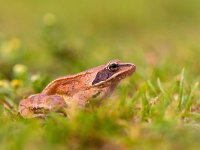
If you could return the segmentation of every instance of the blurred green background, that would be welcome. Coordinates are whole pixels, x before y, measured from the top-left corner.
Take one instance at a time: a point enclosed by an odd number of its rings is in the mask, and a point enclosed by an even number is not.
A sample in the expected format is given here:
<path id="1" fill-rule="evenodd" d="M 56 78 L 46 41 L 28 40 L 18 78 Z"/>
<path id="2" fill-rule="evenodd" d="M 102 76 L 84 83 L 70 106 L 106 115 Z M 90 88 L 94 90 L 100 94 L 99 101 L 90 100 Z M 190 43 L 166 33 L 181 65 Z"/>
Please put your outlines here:
<path id="1" fill-rule="evenodd" d="M 199 60 L 200 54 L 200 1 L 196 0 L 169 1 L 157 0 L 150 1 L 146 0 L 131 0 L 103 0 L 99 1 L 93 0 L 81 0 L 77 1 L 67 0 L 54 1 L 50 0 L 20 1 L 9 0 L 5 1 L 0 0 L 0 102 L 1 106 L 0 110 L 0 149 L 56 149 L 64 149 L 68 148 L 77 149 L 160 149 L 198 149 L 200 136 L 200 117 L 199 88 L 198 83 L 200 79 L 200 64 Z M 18 101 L 32 93 L 40 92 L 49 81 L 63 75 L 76 73 L 95 66 L 106 63 L 112 59 L 119 59 L 125 62 L 135 63 L 137 67 L 136 73 L 119 86 L 111 99 L 117 101 L 109 101 L 100 107 L 94 106 L 87 111 L 77 110 L 77 116 L 70 121 L 54 114 L 45 121 L 31 120 L 25 120 L 16 115 Z M 13 110 L 6 108 L 7 103 L 12 106 Z"/>
<path id="2" fill-rule="evenodd" d="M 13 64 L 18 63 L 25 64 L 33 70 L 44 71 L 51 71 L 58 74 L 62 74 L 67 72 L 78 71 L 82 68 L 93 66 L 104 63 L 109 60 L 114 58 L 118 58 L 126 61 L 130 61 L 137 64 L 139 72 L 147 71 L 146 69 L 157 67 L 162 70 L 169 64 L 176 64 L 173 68 L 169 66 L 169 72 L 178 71 L 184 67 L 189 67 L 190 74 L 200 74 L 195 65 L 199 65 L 198 58 L 199 50 L 199 32 L 200 14 L 199 9 L 200 4 L 197 0 L 187 1 L 163 1 L 159 0 L 151 1 L 144 0 L 140 1 L 94 1 L 90 0 L 82 1 L 61 1 L 57 2 L 53 1 L 20 1 L 16 2 L 9 0 L 2 3 L 0 7 L 0 22 L 1 54 L 2 58 L 0 63 L 2 67 L 8 64 L 13 60 Z M 9 52 L 8 44 L 11 44 L 10 49 L 10 53 L 16 53 L 22 56 L 8 56 L 13 58 L 6 58 Z"/>

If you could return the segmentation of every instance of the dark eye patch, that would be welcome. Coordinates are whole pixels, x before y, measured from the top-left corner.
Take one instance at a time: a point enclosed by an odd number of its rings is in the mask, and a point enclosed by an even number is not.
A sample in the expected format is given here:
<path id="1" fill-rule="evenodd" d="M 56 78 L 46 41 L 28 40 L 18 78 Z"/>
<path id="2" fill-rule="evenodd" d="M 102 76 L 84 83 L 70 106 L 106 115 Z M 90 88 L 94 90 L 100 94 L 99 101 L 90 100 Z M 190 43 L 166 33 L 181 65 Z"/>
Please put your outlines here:
<path id="1" fill-rule="evenodd" d="M 109 78 L 115 73 L 108 70 L 109 69 L 105 69 L 101 71 L 97 73 L 97 74 L 95 78 L 92 83 L 92 85 L 93 85 L 100 82 L 100 81 L 104 81 Z"/>

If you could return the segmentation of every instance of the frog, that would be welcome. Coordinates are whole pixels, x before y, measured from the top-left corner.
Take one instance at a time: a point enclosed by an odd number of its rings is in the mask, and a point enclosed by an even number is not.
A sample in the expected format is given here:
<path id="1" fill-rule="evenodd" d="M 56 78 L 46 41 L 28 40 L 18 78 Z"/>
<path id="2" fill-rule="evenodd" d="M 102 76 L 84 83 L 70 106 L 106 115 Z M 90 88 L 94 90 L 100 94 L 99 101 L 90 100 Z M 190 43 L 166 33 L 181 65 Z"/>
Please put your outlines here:
<path id="1" fill-rule="evenodd" d="M 56 79 L 51 82 L 43 89 L 41 93 L 35 94 L 28 97 L 20 101 L 18 108 L 19 112 L 22 117 L 26 118 L 43 117 L 50 112 L 57 112 L 61 113 L 63 109 L 65 109 L 69 106 L 71 102 L 76 104 L 78 106 L 84 107 L 92 99 L 104 99 L 110 96 L 120 82 L 122 80 L 129 76 L 130 76 L 134 73 L 136 69 L 136 65 L 129 63 L 125 63 L 118 60 L 112 60 L 107 63 L 81 72 L 76 74 L 60 77 Z"/>

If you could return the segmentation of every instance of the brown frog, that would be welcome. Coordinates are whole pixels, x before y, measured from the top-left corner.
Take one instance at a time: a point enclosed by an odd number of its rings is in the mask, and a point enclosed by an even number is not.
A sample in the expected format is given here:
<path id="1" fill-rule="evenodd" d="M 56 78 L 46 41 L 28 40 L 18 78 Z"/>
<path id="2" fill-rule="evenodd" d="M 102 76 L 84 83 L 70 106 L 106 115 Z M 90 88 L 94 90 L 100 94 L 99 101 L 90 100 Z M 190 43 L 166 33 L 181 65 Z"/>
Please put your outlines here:
<path id="1" fill-rule="evenodd" d="M 25 118 L 39 117 L 43 117 L 47 113 L 53 111 L 59 111 L 67 107 L 67 101 L 72 101 L 81 106 L 83 106 L 87 103 L 89 99 L 101 99 L 105 98 L 111 94 L 119 82 L 123 79 L 131 75 L 135 71 L 136 67 L 134 64 L 128 63 L 123 63 L 118 60 L 114 60 L 104 65 L 98 66 L 74 75 L 70 75 L 66 76 L 56 79 L 49 83 L 46 87 L 41 93 L 29 96 L 29 97 L 21 101 L 19 105 L 19 111 L 21 115 Z"/>

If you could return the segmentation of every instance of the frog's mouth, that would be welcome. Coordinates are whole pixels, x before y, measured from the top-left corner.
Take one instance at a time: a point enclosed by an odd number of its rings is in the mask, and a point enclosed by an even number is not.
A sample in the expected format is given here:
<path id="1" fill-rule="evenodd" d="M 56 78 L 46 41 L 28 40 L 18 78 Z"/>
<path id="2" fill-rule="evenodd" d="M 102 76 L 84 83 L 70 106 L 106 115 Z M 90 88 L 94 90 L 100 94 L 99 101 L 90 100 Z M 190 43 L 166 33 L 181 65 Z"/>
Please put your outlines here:
<path id="1" fill-rule="evenodd" d="M 95 78 L 92 83 L 93 86 L 97 86 L 102 85 L 106 83 L 107 84 L 111 84 L 115 82 L 117 83 L 120 82 L 120 81 L 128 76 L 132 75 L 133 71 L 134 73 L 136 69 L 136 67 L 134 64 L 128 63 L 119 63 L 118 65 L 118 69 L 115 71 L 111 71 L 106 68 L 105 68 L 97 73 Z"/>

